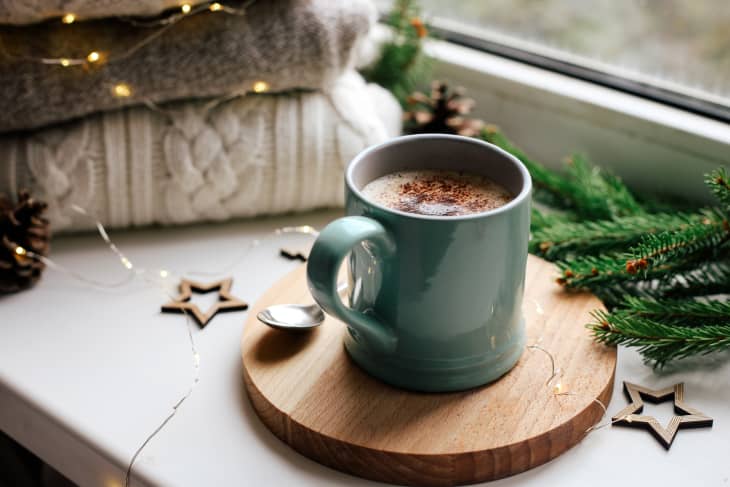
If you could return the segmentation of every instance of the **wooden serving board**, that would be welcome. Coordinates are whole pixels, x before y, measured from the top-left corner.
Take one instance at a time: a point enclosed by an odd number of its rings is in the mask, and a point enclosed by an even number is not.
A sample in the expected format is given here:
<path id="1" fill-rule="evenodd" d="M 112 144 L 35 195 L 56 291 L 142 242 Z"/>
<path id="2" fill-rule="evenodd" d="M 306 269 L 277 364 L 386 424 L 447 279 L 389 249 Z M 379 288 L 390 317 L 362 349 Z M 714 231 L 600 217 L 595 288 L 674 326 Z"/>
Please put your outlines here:
<path id="1" fill-rule="evenodd" d="M 348 358 L 341 340 L 346 327 L 330 316 L 319 328 L 308 334 L 296 335 L 269 329 L 255 318 L 260 309 L 276 303 L 312 303 L 306 284 L 304 265 L 274 285 L 252 308 L 243 334 L 242 353 L 246 388 L 253 406 L 263 423 L 279 438 L 304 455 L 330 467 L 370 479 L 396 484 L 434 486 L 458 485 L 496 479 L 524 471 L 553 459 L 583 439 L 588 428 L 600 420 L 604 411 L 594 400 L 607 404 L 612 393 L 617 350 L 594 343 L 584 326 L 590 319 L 590 311 L 603 306 L 593 295 L 564 293 L 554 280 L 558 272 L 553 265 L 531 255 L 528 261 L 524 311 L 527 324 L 528 344 L 536 344 L 550 352 L 562 374 L 559 388 L 568 395 L 556 395 L 556 382 L 546 384 L 552 373 L 550 357 L 538 349 L 527 349 L 514 369 L 493 384 L 459 393 L 418 393 L 397 389 L 368 376 Z"/>

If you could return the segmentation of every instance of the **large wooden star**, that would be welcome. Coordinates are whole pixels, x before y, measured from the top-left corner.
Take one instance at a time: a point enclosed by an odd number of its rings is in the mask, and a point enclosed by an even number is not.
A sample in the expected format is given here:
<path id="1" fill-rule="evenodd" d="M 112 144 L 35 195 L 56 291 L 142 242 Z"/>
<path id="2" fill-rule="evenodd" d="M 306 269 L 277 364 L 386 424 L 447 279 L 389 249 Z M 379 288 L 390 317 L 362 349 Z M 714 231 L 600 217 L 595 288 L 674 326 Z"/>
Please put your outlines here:
<path id="1" fill-rule="evenodd" d="M 661 390 L 653 390 L 624 381 L 624 389 L 632 403 L 612 417 L 612 424 L 617 425 L 647 428 L 665 448 L 669 449 L 679 428 L 711 427 L 714 420 L 701 412 L 684 404 L 684 383 L 679 383 Z M 673 396 L 675 413 L 684 413 L 680 415 L 675 415 L 670 421 L 666 428 L 661 425 L 655 417 L 636 414 L 642 412 L 644 404 L 642 396 L 653 403 L 659 403 Z"/>
<path id="2" fill-rule="evenodd" d="M 223 312 L 240 310 L 244 310 L 248 308 L 248 304 L 229 293 L 232 285 L 232 278 L 227 278 L 210 284 L 204 284 L 186 279 L 182 279 L 179 286 L 181 294 L 177 299 L 161 306 L 161 311 L 166 312 L 182 313 L 189 312 L 202 328 L 219 312 Z M 193 292 L 200 293 L 205 293 L 218 290 L 219 296 L 219 301 L 214 304 L 205 314 L 195 304 L 190 302 Z"/>

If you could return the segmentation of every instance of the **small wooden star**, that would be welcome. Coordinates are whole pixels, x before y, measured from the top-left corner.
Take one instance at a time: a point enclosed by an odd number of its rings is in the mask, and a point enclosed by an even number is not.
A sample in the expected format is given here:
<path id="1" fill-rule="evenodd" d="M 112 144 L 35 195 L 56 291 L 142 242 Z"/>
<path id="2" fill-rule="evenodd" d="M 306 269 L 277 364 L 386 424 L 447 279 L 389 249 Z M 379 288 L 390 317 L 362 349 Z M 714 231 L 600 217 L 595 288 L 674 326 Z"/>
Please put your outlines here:
<path id="1" fill-rule="evenodd" d="M 175 300 L 165 304 L 161 308 L 162 312 L 170 312 L 179 313 L 190 312 L 201 327 L 205 327 L 210 320 L 219 312 L 243 310 L 248 309 L 248 304 L 229 293 L 232 285 L 232 278 L 227 278 L 210 284 L 204 284 L 186 279 L 182 279 L 179 286 L 181 295 Z M 219 296 L 219 301 L 212 306 L 205 314 L 195 304 L 190 302 L 193 292 L 200 293 L 205 293 L 218 290 Z"/>
<path id="2" fill-rule="evenodd" d="M 311 248 L 311 244 L 306 246 L 298 248 L 289 247 L 285 247 L 280 249 L 280 255 L 290 260 L 299 260 L 302 262 L 306 262 Z"/>
<path id="3" fill-rule="evenodd" d="M 684 383 L 679 383 L 661 390 L 652 390 L 645 387 L 626 382 L 624 382 L 624 391 L 632 402 L 612 418 L 612 424 L 626 426 L 647 428 L 665 448 L 669 449 L 679 428 L 688 428 L 711 427 L 714 420 L 699 411 L 684 404 Z M 644 404 L 642 396 L 653 403 L 659 403 L 673 396 L 675 413 L 684 413 L 680 415 L 675 415 L 665 429 L 655 417 L 636 414 L 642 412 Z"/>

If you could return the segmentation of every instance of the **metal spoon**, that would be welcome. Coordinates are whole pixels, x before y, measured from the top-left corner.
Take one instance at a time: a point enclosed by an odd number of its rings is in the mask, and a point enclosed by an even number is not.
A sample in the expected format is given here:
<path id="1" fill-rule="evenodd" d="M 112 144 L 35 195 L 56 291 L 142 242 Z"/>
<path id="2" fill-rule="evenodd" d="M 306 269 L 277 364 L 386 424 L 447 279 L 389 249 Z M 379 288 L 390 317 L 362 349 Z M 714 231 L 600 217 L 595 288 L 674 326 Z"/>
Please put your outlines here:
<path id="1" fill-rule="evenodd" d="M 324 313 L 318 305 L 282 304 L 267 307 L 257 314 L 257 318 L 262 322 L 273 328 L 287 331 L 298 332 L 302 332 L 307 331 L 318 326 L 324 321 L 325 317 Z"/>
<path id="2" fill-rule="evenodd" d="M 257 314 L 257 318 L 263 323 L 273 328 L 293 332 L 302 332 L 310 330 L 318 326 L 324 321 L 325 317 L 323 310 L 316 304 L 307 305 L 301 304 L 281 304 L 269 306 Z M 338 293 L 347 289 L 347 283 L 343 282 L 338 285 Z"/>

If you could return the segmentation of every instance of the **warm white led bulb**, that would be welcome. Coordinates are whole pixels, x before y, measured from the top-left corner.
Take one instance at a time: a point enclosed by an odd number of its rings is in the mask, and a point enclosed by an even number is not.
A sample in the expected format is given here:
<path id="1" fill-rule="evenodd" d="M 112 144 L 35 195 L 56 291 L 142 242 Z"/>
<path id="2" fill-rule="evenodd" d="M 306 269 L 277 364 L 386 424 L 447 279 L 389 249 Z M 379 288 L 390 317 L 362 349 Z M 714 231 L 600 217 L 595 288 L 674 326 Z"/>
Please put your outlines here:
<path id="1" fill-rule="evenodd" d="M 59 63 L 61 66 L 66 67 L 70 66 L 71 62 L 70 59 L 66 58 L 61 58 L 60 60 L 59 58 Z"/>
<path id="2" fill-rule="evenodd" d="M 183 14 L 187 14 L 190 13 L 191 9 L 191 5 L 186 3 L 186 4 L 181 5 L 181 10 Z"/>
<path id="3" fill-rule="evenodd" d="M 93 63 L 99 61 L 101 56 L 100 56 L 99 52 L 95 51 L 93 51 L 88 54 L 86 58 L 88 62 Z"/>
<path id="4" fill-rule="evenodd" d="M 27 252 L 23 247 L 17 246 L 15 249 L 15 253 L 20 256 L 24 256 L 28 253 Z"/>
<path id="5" fill-rule="evenodd" d="M 131 96 L 132 90 L 130 86 L 125 83 L 119 83 L 114 86 L 112 90 L 113 94 L 117 97 L 124 98 Z"/>
<path id="6" fill-rule="evenodd" d="M 257 93 L 262 93 L 268 91 L 270 86 L 267 82 L 263 81 L 257 81 L 252 85 L 252 90 Z"/>
<path id="7" fill-rule="evenodd" d="M 211 4 L 210 3 L 209 9 L 214 12 L 219 11 L 222 9 L 222 5 L 220 3 L 216 2 L 215 2 Z"/>
<path id="8" fill-rule="evenodd" d="M 67 14 L 63 15 L 61 19 L 62 23 L 67 24 L 71 24 L 75 22 L 76 18 L 76 16 L 72 13 L 65 13 Z"/>

